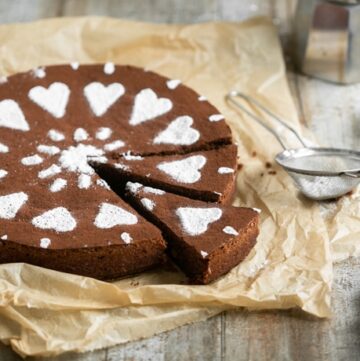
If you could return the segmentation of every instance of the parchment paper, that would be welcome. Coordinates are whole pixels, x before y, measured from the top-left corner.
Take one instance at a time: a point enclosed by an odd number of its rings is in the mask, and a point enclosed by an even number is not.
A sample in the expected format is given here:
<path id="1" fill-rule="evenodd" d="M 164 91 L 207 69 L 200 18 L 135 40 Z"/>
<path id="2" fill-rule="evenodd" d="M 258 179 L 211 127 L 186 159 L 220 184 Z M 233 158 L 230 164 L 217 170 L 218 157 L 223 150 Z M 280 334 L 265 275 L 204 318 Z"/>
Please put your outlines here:
<path id="1" fill-rule="evenodd" d="M 265 165 L 281 149 L 275 140 L 250 120 L 233 109 L 224 100 L 224 94 L 234 88 L 259 97 L 277 113 L 299 128 L 295 107 L 289 93 L 281 51 L 276 32 L 270 22 L 264 19 L 254 19 L 241 24 L 229 23 L 215 23 L 181 26 L 143 24 L 103 18 L 69 18 L 47 20 L 29 24 L 0 26 L 0 74 L 9 74 L 42 65 L 68 62 L 76 60 L 85 63 L 112 61 L 121 64 L 132 64 L 154 70 L 169 77 L 179 79 L 205 96 L 224 113 L 232 128 L 239 146 L 240 162 L 244 165 L 238 176 L 238 190 L 236 203 L 261 208 L 261 234 L 255 248 L 244 262 L 218 281 L 208 286 L 189 286 L 184 284 L 182 276 L 175 271 L 155 271 L 112 283 L 57 272 L 23 264 L 0 265 L 0 340 L 9 344 L 21 355 L 53 355 L 71 350 L 82 352 L 150 336 L 186 323 L 202 320 L 234 306 L 241 306 L 253 309 L 283 309 L 297 306 L 318 317 L 330 317 L 330 294 L 332 275 L 329 233 L 338 259 L 356 251 L 354 238 L 359 232 L 359 219 L 350 216 L 359 214 L 357 196 L 348 197 L 333 207 L 330 224 L 325 222 L 318 204 L 306 200 L 298 194 L 287 174 L 274 165 L 275 174 L 270 174 Z"/>

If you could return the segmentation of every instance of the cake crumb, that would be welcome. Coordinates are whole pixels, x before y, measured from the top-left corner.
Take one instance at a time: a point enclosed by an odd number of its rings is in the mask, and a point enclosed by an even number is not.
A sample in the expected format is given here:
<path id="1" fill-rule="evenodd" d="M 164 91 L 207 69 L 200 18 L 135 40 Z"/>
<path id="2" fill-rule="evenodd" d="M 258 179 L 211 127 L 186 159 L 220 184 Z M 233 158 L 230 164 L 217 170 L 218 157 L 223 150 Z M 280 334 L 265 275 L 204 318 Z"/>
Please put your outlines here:
<path id="1" fill-rule="evenodd" d="M 268 168 L 272 168 L 272 163 L 268 161 L 265 163 L 265 167 Z"/>
<path id="2" fill-rule="evenodd" d="M 269 171 L 268 174 L 271 175 L 276 175 L 277 173 L 278 172 L 271 170 L 273 171 Z"/>
<path id="3" fill-rule="evenodd" d="M 257 152 L 255 151 L 252 152 L 252 157 L 256 157 L 257 156 Z"/>
<path id="4" fill-rule="evenodd" d="M 239 163 L 237 167 L 238 171 L 239 171 L 245 166 L 241 163 Z"/>

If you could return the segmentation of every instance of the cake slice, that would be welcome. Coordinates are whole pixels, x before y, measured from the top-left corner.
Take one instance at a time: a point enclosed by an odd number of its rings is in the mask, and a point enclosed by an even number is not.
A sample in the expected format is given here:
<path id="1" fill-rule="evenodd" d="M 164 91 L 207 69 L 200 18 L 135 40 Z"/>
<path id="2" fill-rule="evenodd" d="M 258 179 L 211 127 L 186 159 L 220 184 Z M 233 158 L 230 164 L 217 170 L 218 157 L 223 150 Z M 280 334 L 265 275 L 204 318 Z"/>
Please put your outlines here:
<path id="1" fill-rule="evenodd" d="M 113 187 L 127 181 L 138 182 L 150 186 L 160 188 L 173 193 L 200 200 L 213 202 L 226 203 L 232 200 L 234 191 L 237 166 L 237 147 L 234 145 L 228 145 L 216 149 L 205 151 L 200 151 L 189 154 L 177 155 L 140 157 L 127 154 L 123 154 L 116 159 L 112 159 L 105 163 L 90 161 L 100 175 L 108 181 Z"/>
<path id="2" fill-rule="evenodd" d="M 126 187 L 126 195 L 135 208 L 149 220 L 161 229 L 168 244 L 168 250 L 171 257 L 180 268 L 189 278 L 191 283 L 200 284 L 207 284 L 213 281 L 230 270 L 246 257 L 255 244 L 258 233 L 258 211 L 250 208 L 243 208 L 207 203 L 168 193 L 162 190 L 144 186 L 139 183 L 127 182 Z"/>

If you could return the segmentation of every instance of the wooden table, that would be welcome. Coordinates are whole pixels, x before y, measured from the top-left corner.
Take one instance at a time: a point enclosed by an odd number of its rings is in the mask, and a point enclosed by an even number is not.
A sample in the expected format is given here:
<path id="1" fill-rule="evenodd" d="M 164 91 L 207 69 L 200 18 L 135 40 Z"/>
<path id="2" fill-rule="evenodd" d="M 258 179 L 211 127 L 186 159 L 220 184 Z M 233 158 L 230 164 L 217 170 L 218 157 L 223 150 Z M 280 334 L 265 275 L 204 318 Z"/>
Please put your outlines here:
<path id="1" fill-rule="evenodd" d="M 157 360 L 171 361 L 182 360 L 309 360 L 360 360 L 360 259 L 351 259 L 335 266 L 335 278 L 333 290 L 333 317 L 329 320 L 316 319 L 298 310 L 266 312 L 250 312 L 243 310 L 226 312 L 207 321 L 185 326 L 146 340 L 85 354 L 67 354 L 51 359 L 59 361 L 80 360 L 84 361 Z M 29 21 L 46 17 L 92 15 L 105 15 L 145 21 L 173 23 L 177 22 L 188 23 L 218 20 L 227 20 L 238 21 L 254 15 L 269 15 L 278 27 L 283 45 L 286 54 L 291 44 L 292 18 L 297 0 L 113 0 L 0 0 L 0 23 Z M 355 148 L 360 149 L 360 109 L 354 105 L 359 104 L 360 84 L 347 87 L 332 85 L 297 74 L 292 71 L 291 59 L 287 57 L 289 82 L 302 121 L 313 130 L 324 145 Z M 0 361 L 21 360 L 10 348 L 0 345 Z"/>

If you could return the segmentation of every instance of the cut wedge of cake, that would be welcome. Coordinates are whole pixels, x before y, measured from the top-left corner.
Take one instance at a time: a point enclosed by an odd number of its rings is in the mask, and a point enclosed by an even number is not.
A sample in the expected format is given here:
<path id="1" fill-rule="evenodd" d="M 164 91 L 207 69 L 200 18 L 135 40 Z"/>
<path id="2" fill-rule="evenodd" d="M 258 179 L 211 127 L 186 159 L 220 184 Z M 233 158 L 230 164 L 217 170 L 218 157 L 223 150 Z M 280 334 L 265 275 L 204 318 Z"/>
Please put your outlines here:
<path id="1" fill-rule="evenodd" d="M 134 182 L 139 182 L 145 185 L 160 188 L 173 193 L 200 200 L 224 203 L 228 203 L 232 200 L 234 191 L 237 166 L 237 149 L 235 145 L 227 145 L 216 149 L 205 151 L 200 151 L 189 154 L 162 156 L 152 156 L 144 157 L 127 154 L 123 154 L 116 159 L 109 159 L 106 163 L 102 162 L 90 161 L 98 173 L 107 180 L 114 186 L 120 185 L 128 180 Z"/>
<path id="2" fill-rule="evenodd" d="M 161 229 L 168 244 L 168 250 L 171 257 L 179 267 L 189 278 L 192 283 L 199 284 L 207 284 L 230 270 L 246 257 L 255 244 L 258 233 L 258 224 L 259 218 L 258 211 L 250 208 L 244 208 L 207 203 L 168 193 L 162 190 L 144 186 L 139 183 L 127 182 L 126 187 L 126 195 L 135 208 L 149 220 Z"/>

